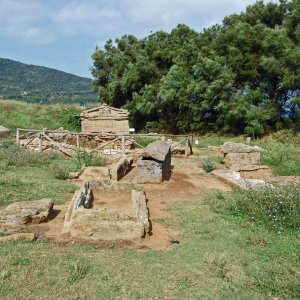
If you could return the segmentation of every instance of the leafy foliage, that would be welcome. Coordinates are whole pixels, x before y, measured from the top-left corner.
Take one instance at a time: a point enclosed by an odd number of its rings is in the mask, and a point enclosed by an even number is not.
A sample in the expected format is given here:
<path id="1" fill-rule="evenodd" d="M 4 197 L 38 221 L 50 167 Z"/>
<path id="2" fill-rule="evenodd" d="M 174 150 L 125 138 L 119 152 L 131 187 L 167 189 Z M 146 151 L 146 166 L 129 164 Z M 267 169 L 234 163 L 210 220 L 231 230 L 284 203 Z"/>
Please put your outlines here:
<path id="1" fill-rule="evenodd" d="M 108 39 L 103 50 L 97 47 L 92 57 L 94 62 L 92 73 L 95 79 L 94 84 L 100 95 L 100 100 L 117 107 L 125 107 L 131 111 L 132 124 L 137 130 L 158 128 L 172 133 L 198 131 L 219 131 L 237 134 L 243 133 L 256 137 L 272 131 L 287 128 L 299 128 L 300 74 L 300 34 L 299 0 L 283 1 L 277 3 L 258 1 L 239 15 L 235 14 L 224 18 L 222 25 L 215 25 L 198 33 L 182 23 L 169 33 L 158 31 L 142 39 L 138 39 L 131 35 L 126 35 L 114 41 Z"/>

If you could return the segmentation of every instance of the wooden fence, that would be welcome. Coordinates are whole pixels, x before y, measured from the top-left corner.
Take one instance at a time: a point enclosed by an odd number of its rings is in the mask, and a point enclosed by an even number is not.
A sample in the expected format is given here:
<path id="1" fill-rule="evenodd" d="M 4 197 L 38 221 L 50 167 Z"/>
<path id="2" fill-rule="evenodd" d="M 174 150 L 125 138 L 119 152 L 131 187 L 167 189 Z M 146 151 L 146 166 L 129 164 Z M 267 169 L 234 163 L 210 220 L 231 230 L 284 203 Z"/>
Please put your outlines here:
<path id="1" fill-rule="evenodd" d="M 193 136 L 189 135 L 176 135 L 154 134 L 133 134 L 123 135 L 108 133 L 81 133 L 65 131 L 57 131 L 45 129 L 45 130 L 26 129 L 22 128 L 17 128 L 16 133 L 16 143 L 20 145 L 20 138 L 27 136 L 27 142 L 22 146 L 26 147 L 34 140 L 38 137 L 38 151 L 41 152 L 43 151 L 43 141 L 46 141 L 54 147 L 66 155 L 72 157 L 72 155 L 61 143 L 57 142 L 50 137 L 49 134 L 53 137 L 54 134 L 60 135 L 64 134 L 74 136 L 76 140 L 76 148 L 80 149 L 81 145 L 80 137 L 96 137 L 105 139 L 109 138 L 110 140 L 97 146 L 95 150 L 101 150 L 111 144 L 121 141 L 121 152 L 124 157 L 125 153 L 125 145 L 126 139 L 141 148 L 145 148 L 136 141 L 141 138 L 149 138 L 160 139 L 163 141 L 168 141 L 168 139 L 176 139 L 176 142 L 171 145 L 171 151 L 180 145 L 184 144 L 184 152 L 185 156 L 193 154 L 192 143 Z"/>

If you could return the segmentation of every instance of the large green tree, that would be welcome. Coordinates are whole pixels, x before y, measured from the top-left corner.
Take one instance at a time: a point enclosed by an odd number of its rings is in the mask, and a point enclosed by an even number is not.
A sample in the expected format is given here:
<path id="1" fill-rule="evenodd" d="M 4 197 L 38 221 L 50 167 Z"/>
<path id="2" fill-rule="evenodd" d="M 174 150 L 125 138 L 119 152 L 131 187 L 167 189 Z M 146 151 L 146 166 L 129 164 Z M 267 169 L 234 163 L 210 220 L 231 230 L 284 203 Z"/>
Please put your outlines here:
<path id="1" fill-rule="evenodd" d="M 131 35 L 126 35 L 119 39 L 107 41 L 103 49 L 97 48 L 92 56 L 94 64 L 92 71 L 95 88 L 99 93 L 101 101 L 117 107 L 126 107 L 131 113 L 131 123 L 138 130 L 162 130 L 175 133 L 198 131 L 221 131 L 235 133 L 245 133 L 253 135 L 261 135 L 271 130 L 290 127 L 299 124 L 300 72 L 300 0 L 286 1 L 282 0 L 277 3 L 266 3 L 259 1 L 248 7 L 245 12 L 226 17 L 221 25 L 215 25 L 199 33 L 182 24 L 173 29 L 170 33 L 156 32 L 142 39 L 138 39 Z"/>

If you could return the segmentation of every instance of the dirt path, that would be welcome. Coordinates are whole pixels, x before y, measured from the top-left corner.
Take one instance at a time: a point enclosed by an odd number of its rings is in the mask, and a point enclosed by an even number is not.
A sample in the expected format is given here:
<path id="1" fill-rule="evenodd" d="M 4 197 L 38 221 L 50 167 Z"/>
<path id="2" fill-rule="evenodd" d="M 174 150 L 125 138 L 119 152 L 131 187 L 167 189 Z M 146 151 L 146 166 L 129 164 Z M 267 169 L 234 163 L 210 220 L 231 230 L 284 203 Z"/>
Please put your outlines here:
<path id="1" fill-rule="evenodd" d="M 118 243 L 114 246 L 144 249 L 149 249 L 166 250 L 174 243 L 180 242 L 179 239 L 180 233 L 178 228 L 172 228 L 161 225 L 160 220 L 173 217 L 168 209 L 177 203 L 185 201 L 192 201 L 200 198 L 207 194 L 210 190 L 215 189 L 223 191 L 231 191 L 230 187 L 216 178 L 212 175 L 204 173 L 200 167 L 197 156 L 191 156 L 187 158 L 172 158 L 172 163 L 174 166 L 173 173 L 170 181 L 160 184 L 144 184 L 150 215 L 152 226 L 152 231 L 151 235 L 138 242 L 130 243 Z M 32 231 L 37 232 L 39 240 L 57 243 L 68 243 L 72 242 L 69 238 L 61 234 L 64 220 L 64 216 L 70 203 L 68 202 L 63 205 L 55 205 L 53 213 L 47 222 L 33 226 L 28 226 Z M 136 175 L 135 165 L 130 173 L 125 176 L 122 180 L 133 180 Z M 80 187 L 84 178 L 73 181 Z M 96 201 L 105 203 L 105 196 L 95 199 Z M 120 203 L 120 199 L 113 199 L 112 203 L 118 206 Z"/>

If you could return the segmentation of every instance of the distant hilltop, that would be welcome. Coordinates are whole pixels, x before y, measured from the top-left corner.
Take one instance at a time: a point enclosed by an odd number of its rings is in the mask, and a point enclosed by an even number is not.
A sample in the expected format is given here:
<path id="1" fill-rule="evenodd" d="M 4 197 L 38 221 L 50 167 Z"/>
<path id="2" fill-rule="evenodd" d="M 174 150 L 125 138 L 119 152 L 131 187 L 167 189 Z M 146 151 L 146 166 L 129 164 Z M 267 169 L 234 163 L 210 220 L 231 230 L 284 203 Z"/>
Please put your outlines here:
<path id="1" fill-rule="evenodd" d="M 94 90 L 92 80 L 88 78 L 81 77 L 51 68 L 26 64 L 8 59 L 0 58 L 0 99 L 18 99 L 29 102 L 44 103 L 57 103 L 61 102 L 66 103 L 79 103 L 94 102 L 98 100 L 98 95 Z"/>

